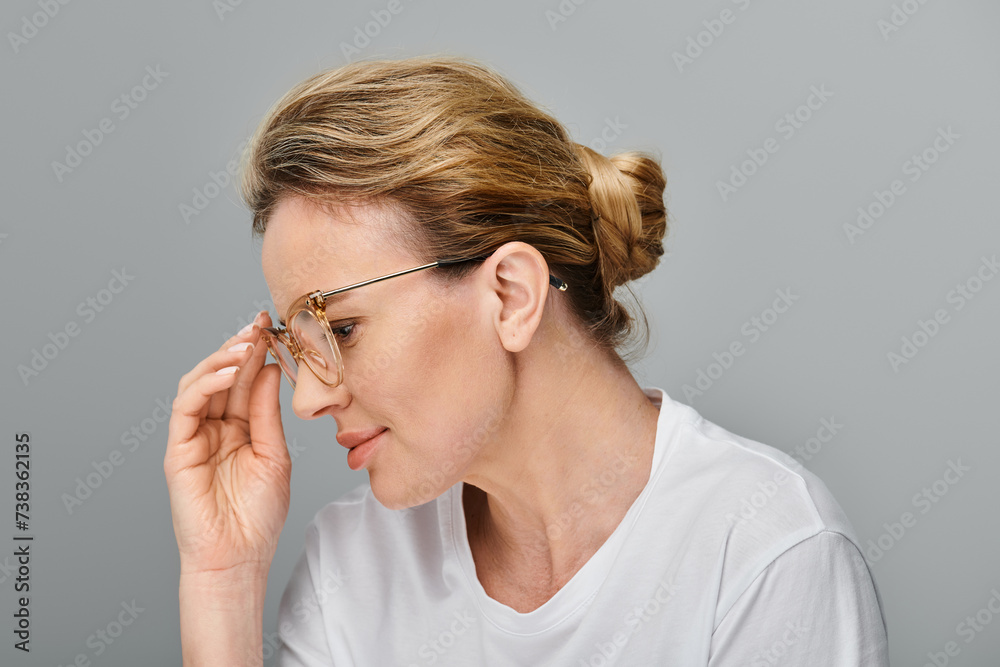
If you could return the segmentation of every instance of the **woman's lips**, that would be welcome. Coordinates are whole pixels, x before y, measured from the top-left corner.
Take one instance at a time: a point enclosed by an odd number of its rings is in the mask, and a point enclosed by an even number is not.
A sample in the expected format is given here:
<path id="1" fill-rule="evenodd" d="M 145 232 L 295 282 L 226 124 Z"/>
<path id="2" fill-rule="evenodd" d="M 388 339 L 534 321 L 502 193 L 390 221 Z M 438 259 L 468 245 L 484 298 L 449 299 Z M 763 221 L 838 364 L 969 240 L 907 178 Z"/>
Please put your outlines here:
<path id="1" fill-rule="evenodd" d="M 384 434 L 389 429 L 383 429 L 374 436 L 352 447 L 347 456 L 348 465 L 353 470 L 359 470 L 365 467 L 371 457 L 378 446 L 384 439 Z"/>
<path id="2" fill-rule="evenodd" d="M 366 429 L 344 432 L 338 432 L 336 439 L 341 445 L 349 449 L 361 444 L 377 435 L 382 431 L 387 430 L 386 427 L 374 427 Z"/>

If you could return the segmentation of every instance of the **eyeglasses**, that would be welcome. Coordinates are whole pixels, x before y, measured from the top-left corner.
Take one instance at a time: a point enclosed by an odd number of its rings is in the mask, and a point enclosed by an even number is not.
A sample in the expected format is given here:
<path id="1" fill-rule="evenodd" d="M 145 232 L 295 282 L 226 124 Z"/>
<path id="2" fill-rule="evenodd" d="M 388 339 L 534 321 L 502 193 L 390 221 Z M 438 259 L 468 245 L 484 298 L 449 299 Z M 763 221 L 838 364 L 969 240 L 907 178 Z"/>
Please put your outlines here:
<path id="1" fill-rule="evenodd" d="M 327 299 L 331 296 L 373 283 L 421 270 L 443 265 L 486 260 L 491 254 L 464 259 L 439 260 L 420 266 L 364 281 L 330 291 L 314 291 L 299 298 L 290 305 L 282 327 L 262 327 L 262 337 L 294 391 L 299 361 L 304 361 L 306 365 L 319 380 L 330 387 L 336 387 L 343 382 L 344 371 L 343 362 L 337 339 L 325 312 Z M 548 282 L 562 292 L 569 287 L 564 281 L 550 274 Z"/>

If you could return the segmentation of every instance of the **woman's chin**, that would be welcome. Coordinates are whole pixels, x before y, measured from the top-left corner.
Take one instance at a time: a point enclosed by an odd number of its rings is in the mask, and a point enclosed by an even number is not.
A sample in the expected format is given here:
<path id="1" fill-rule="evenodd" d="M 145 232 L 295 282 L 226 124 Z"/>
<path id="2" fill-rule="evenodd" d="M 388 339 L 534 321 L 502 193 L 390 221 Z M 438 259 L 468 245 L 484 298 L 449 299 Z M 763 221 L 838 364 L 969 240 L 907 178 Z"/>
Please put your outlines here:
<path id="1" fill-rule="evenodd" d="M 374 497 L 386 508 L 392 510 L 399 510 L 411 508 L 427 503 L 441 494 L 432 490 L 428 493 L 427 485 L 421 490 L 399 485 L 395 483 L 380 484 L 378 472 L 369 471 L 370 484 Z"/>

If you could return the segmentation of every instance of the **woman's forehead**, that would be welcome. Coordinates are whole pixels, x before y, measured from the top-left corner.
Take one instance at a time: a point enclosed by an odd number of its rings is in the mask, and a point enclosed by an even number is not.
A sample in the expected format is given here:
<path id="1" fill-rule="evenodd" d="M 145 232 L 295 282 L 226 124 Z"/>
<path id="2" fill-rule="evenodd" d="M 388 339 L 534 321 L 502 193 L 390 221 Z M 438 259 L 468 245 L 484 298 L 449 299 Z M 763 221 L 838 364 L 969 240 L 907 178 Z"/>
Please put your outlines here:
<path id="1" fill-rule="evenodd" d="M 311 246 L 316 246 L 332 255 L 347 260 L 353 255 L 361 254 L 360 250 L 380 248 L 387 251 L 399 250 L 399 237 L 406 223 L 398 211 L 387 204 L 372 204 L 336 207 L 324 206 L 300 197 L 286 197 L 279 202 L 269 219 L 264 235 L 263 243 L 265 254 L 283 255 L 289 252 L 299 253 Z"/>
<path id="2" fill-rule="evenodd" d="M 410 260 L 397 243 L 385 242 L 390 236 L 391 212 L 374 206 L 352 208 L 349 212 L 329 211 L 300 198 L 289 198 L 279 203 L 270 219 L 264 235 L 262 247 L 262 268 L 276 307 L 280 310 L 305 293 L 314 290 L 331 290 L 406 268 L 403 264 Z"/>

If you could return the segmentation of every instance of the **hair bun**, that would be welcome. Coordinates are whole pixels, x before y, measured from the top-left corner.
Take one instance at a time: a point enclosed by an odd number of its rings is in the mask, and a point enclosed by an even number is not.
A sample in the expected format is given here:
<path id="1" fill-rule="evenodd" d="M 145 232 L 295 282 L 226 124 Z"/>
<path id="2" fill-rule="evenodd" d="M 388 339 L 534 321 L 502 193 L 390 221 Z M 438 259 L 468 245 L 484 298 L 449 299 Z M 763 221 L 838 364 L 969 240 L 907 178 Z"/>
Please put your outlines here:
<path id="1" fill-rule="evenodd" d="M 609 158 L 582 144 L 575 143 L 573 147 L 591 176 L 588 189 L 594 212 L 594 230 L 601 270 L 608 291 L 651 272 L 657 265 L 664 252 L 663 241 L 666 231 L 667 214 L 663 199 L 666 182 L 661 166 L 654 158 L 643 152 L 631 151 L 618 154 Z"/>

